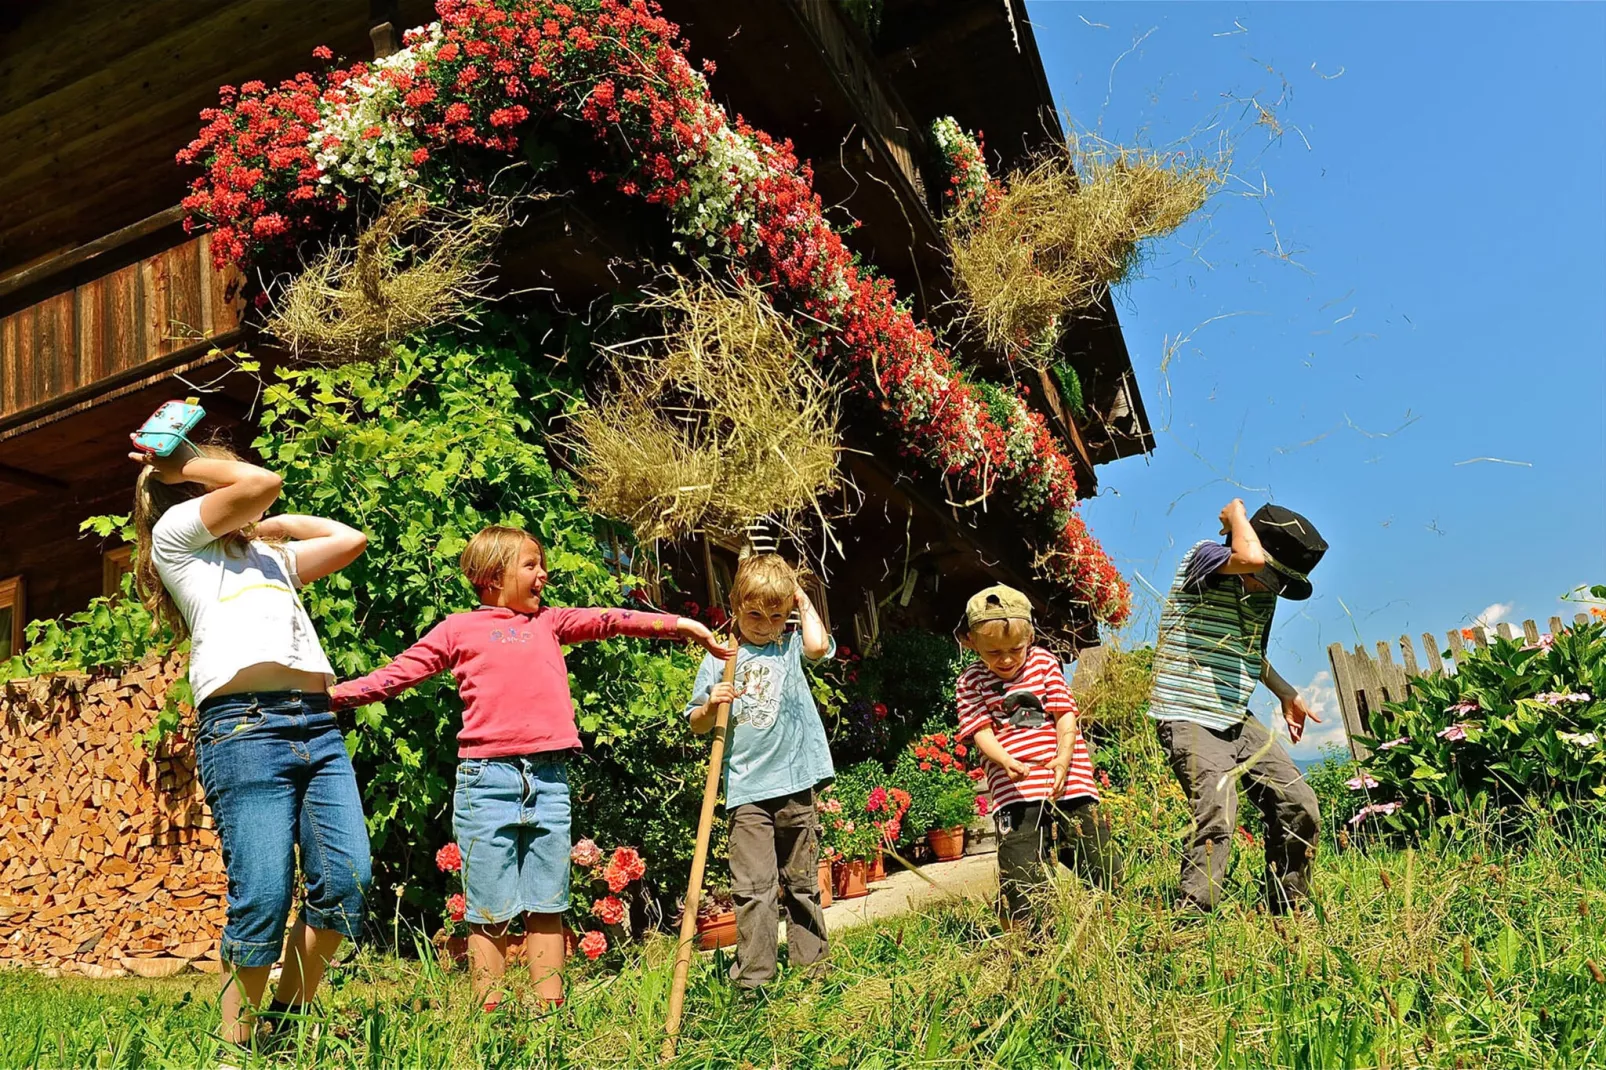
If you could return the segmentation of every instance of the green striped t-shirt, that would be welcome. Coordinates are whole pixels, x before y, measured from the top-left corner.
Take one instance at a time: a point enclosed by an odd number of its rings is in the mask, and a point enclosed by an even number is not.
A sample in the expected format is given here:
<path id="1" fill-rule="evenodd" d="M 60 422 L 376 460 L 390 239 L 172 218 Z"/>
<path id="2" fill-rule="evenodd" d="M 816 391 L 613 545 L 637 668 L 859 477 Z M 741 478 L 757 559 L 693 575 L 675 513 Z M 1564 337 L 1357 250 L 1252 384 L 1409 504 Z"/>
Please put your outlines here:
<path id="1" fill-rule="evenodd" d="M 1157 720 L 1189 720 L 1216 730 L 1229 729 L 1247 717 L 1249 700 L 1260 679 L 1266 640 L 1276 607 L 1276 594 L 1245 591 L 1241 576 L 1217 573 L 1229 555 L 1219 543 L 1201 542 L 1184 555 L 1162 612 L 1154 662 L 1155 676 L 1148 715 Z"/>

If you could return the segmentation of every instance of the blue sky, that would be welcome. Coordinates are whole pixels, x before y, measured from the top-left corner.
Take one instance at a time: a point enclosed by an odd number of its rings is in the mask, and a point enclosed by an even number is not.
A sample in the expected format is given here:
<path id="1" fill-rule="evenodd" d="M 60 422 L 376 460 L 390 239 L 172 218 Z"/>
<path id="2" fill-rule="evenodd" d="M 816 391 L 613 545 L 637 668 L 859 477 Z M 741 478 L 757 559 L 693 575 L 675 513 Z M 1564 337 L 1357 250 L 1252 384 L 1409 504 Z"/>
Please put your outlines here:
<path id="1" fill-rule="evenodd" d="M 1223 130 L 1233 141 L 1235 181 L 1206 208 L 1207 217 L 1156 246 L 1140 277 L 1118 293 L 1123 328 L 1158 441 L 1154 455 L 1101 468 L 1101 495 L 1083 506 L 1089 524 L 1133 582 L 1140 604 L 1134 639 L 1152 633 L 1156 602 L 1187 546 L 1217 534 L 1216 513 L 1234 495 L 1253 509 L 1269 499 L 1308 514 L 1332 544 L 1307 604 L 1282 603 L 1271 660 L 1331 717 L 1314 742 L 1340 738 L 1325 648 L 1467 625 L 1577 612 L 1557 597 L 1581 584 L 1606 582 L 1606 51 L 1606 5 L 1299 4 L 1253 5 L 1031 2 L 1029 12 L 1061 115 L 1108 138 L 1164 146 L 1201 129 L 1193 144 L 1209 149 Z M 1274 140 L 1250 100 L 1266 106 L 1283 130 Z"/>

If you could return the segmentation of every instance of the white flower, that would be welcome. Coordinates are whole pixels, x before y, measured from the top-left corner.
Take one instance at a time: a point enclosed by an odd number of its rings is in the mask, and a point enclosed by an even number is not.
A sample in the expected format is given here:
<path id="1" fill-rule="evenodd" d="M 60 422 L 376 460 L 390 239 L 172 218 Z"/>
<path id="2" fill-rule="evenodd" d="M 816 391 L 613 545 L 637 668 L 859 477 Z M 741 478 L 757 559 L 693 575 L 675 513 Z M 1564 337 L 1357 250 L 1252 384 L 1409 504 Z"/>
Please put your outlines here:
<path id="1" fill-rule="evenodd" d="M 1594 732 L 1576 733 L 1564 731 L 1556 732 L 1558 738 L 1581 747 L 1594 747 L 1599 743 L 1599 739 Z"/>

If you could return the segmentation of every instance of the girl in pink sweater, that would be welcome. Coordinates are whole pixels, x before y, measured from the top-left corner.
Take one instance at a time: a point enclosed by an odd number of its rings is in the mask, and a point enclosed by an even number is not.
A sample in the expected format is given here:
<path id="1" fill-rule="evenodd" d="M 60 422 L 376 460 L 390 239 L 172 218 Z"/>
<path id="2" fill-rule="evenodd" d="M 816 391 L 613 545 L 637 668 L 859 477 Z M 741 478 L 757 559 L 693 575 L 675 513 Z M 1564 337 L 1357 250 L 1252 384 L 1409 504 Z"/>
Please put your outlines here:
<path id="1" fill-rule="evenodd" d="M 331 697 L 335 709 L 383 701 L 448 668 L 456 679 L 464 706 L 453 806 L 453 829 L 463 860 L 471 974 L 475 997 L 489 1011 L 501 998 L 494 990 L 504 971 L 509 921 L 523 914 L 531 978 L 542 998 L 553 1005 L 562 1001 L 563 937 L 560 917 L 569 905 L 570 802 L 565 759 L 580 746 L 562 646 L 623 635 L 693 640 L 722 659 L 730 654 L 700 622 L 671 615 L 616 609 L 544 607 L 540 598 L 547 579 L 543 549 L 535 537 L 520 529 L 492 525 L 478 533 L 466 546 L 459 563 L 483 603 L 475 610 L 450 615 L 385 667 L 335 687 Z"/>

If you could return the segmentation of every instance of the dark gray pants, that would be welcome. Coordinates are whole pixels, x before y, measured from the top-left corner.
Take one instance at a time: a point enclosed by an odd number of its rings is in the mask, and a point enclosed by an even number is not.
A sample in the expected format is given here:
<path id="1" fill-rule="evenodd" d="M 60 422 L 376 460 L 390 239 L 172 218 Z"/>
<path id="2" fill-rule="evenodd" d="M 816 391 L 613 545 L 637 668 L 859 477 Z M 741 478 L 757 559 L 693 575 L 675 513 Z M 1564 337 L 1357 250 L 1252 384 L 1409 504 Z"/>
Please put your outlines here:
<path id="1" fill-rule="evenodd" d="M 1184 904 L 1202 910 L 1212 910 L 1218 903 L 1230 861 L 1238 804 L 1237 777 L 1217 788 L 1223 777 L 1248 761 L 1246 791 L 1264 818 L 1267 901 L 1273 912 L 1284 912 L 1293 900 L 1308 895 L 1308 873 L 1318 842 L 1319 816 L 1316 796 L 1282 746 L 1271 739 L 1267 729 L 1252 717 L 1229 730 L 1216 731 L 1190 721 L 1157 721 L 1159 740 L 1193 812 L 1195 825 L 1181 864 L 1180 892 Z"/>
<path id="2" fill-rule="evenodd" d="M 729 858 L 738 932 L 737 958 L 730 971 L 733 981 L 744 987 L 759 987 L 776 976 L 779 899 L 785 902 L 790 963 L 803 966 L 823 960 L 827 952 L 826 927 L 819 899 L 818 868 L 820 836 L 813 790 L 773 799 L 738 805 L 730 814 Z"/>
<path id="3" fill-rule="evenodd" d="M 1057 860 L 1094 886 L 1109 889 L 1120 881 L 1122 865 L 1112 840 L 1109 820 L 1098 813 L 1098 803 L 1090 798 L 1075 798 L 1053 803 L 1042 801 L 1012 803 L 999 808 L 995 819 L 1000 836 L 997 851 L 1000 890 L 1008 917 L 1023 920 L 1031 914 L 1030 893 L 1047 885 L 1051 878 L 1051 866 Z"/>

